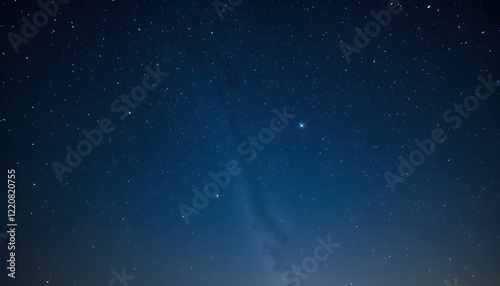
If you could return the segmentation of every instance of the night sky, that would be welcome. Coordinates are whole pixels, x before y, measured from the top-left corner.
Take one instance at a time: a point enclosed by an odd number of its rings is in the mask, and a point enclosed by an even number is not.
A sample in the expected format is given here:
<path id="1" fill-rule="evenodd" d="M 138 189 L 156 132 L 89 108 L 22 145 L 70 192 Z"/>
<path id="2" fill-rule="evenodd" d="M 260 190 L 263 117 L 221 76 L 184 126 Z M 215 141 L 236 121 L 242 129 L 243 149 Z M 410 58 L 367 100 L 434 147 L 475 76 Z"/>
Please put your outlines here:
<path id="1" fill-rule="evenodd" d="M 500 9 L 497 1 L 257 1 L 241 0 L 199 1 L 67 1 L 8 1 L 0 3 L 0 110 L 1 160 L 0 285 L 217 286 L 383 286 L 387 285 L 430 286 L 500 286 Z M 8 209 L 9 190 L 15 190 L 15 236 L 11 230 Z M 11 247 L 15 246 L 15 272 L 8 269 Z M 14 188 L 9 187 L 8 175 L 15 172 Z"/>

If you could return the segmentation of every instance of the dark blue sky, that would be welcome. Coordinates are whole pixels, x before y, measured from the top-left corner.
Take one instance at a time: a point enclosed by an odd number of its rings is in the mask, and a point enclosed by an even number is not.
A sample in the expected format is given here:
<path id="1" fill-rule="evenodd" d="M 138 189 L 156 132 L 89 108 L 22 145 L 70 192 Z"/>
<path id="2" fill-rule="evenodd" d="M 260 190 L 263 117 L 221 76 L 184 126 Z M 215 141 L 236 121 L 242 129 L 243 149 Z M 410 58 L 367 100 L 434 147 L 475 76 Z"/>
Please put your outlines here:
<path id="1" fill-rule="evenodd" d="M 39 12 L 44 10 L 32 0 L 1 3 L 0 98 L 1 172 L 16 171 L 16 279 L 7 277 L 8 237 L 0 236 L 1 285 L 140 285 L 219 286 L 434 285 L 499 285 L 500 128 L 499 9 L 495 1 L 401 1 L 399 5 L 385 1 L 219 1 L 215 6 L 209 1 L 73 1 L 48 8 L 47 24 Z M 1 194 L 4 234 L 7 230 L 7 178 Z M 222 3 L 229 3 L 222 22 L 216 9 L 223 9 Z"/>

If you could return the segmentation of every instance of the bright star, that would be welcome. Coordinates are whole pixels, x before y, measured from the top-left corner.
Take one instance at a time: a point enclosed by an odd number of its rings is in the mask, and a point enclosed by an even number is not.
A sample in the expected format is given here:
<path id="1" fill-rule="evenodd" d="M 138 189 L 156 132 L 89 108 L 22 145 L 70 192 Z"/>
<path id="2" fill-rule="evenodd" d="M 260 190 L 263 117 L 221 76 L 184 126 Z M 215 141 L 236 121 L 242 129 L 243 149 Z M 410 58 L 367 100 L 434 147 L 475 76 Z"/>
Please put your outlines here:
<path id="1" fill-rule="evenodd" d="M 305 127 L 305 123 L 301 122 L 300 122 L 297 127 L 297 128 L 302 129 L 306 128 Z"/>

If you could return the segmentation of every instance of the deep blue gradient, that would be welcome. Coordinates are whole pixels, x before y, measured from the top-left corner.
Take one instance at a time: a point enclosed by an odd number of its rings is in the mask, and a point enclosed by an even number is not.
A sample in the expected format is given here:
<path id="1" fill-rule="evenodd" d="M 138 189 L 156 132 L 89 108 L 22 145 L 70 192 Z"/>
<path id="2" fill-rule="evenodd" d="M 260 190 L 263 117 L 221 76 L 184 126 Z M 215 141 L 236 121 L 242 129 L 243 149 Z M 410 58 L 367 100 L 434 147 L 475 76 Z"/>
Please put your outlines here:
<path id="1" fill-rule="evenodd" d="M 222 22 L 210 1 L 72 1 L 59 7 L 59 13 L 15 52 L 7 36 L 9 32 L 21 35 L 22 16 L 30 18 L 41 8 L 33 1 L 1 3 L 0 97 L 1 175 L 16 169 L 16 279 L 7 277 L 8 239 L 0 236 L 0 285 L 125 285 L 116 279 L 123 269 L 135 278 L 125 281 L 130 286 L 148 285 L 211 286 L 299 286 L 296 282 L 283 282 L 282 275 L 298 265 L 313 255 L 321 239 L 341 244 L 304 279 L 294 278 L 305 286 L 429 285 L 462 285 L 467 286 L 500 285 L 500 114 L 500 85 L 466 117 L 456 129 L 442 115 L 474 94 L 480 77 L 500 82 L 500 11 L 495 1 L 401 1 L 403 9 L 347 63 L 339 46 L 342 41 L 354 47 L 355 28 L 374 20 L 369 11 L 387 9 L 387 1 L 246 1 L 224 13 Z M 383 173 L 390 172 L 398 176 L 399 155 L 407 159 L 412 150 L 419 150 L 413 140 L 431 138 L 434 128 L 442 128 L 447 140 L 436 144 L 432 154 L 392 191 Z M 65 164 L 66 146 L 73 148 L 106 116 L 114 127 L 79 165 L 57 179 L 52 162 Z M 193 207 L 194 187 L 202 193 L 205 185 L 215 180 L 208 174 L 224 171 L 233 159 L 241 169 L 202 210 Z M 112 103 L 138 86 L 154 67 L 169 74 L 156 81 L 152 75 L 149 82 L 158 84 L 129 112 L 112 112 Z M 0 230 L 5 234 L 7 221 L 7 180 L 2 182 Z M 259 138 L 259 133 L 271 142 L 253 148 L 249 136 Z M 199 214 L 190 214 L 188 225 L 179 207 L 182 203 Z M 284 127 L 270 139 L 264 128 L 272 129 L 271 124 Z M 292 114 L 287 122 L 275 112 Z M 255 149 L 255 158 L 243 150 Z"/>

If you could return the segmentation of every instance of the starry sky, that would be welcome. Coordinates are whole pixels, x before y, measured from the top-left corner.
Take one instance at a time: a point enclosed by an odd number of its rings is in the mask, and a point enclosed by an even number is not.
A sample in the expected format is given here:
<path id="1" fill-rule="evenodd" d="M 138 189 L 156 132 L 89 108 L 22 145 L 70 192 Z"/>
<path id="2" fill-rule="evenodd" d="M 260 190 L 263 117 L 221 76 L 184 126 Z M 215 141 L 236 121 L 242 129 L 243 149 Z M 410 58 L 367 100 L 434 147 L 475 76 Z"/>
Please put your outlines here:
<path id="1" fill-rule="evenodd" d="M 62 1 L 52 6 L 24 0 L 0 3 L 0 115 L 2 191 L 0 235 L 0 285 L 60 285 L 297 286 L 438 285 L 467 286 L 500 285 L 500 68 L 500 7 L 494 0 L 450 1 L 265 1 L 231 0 L 209 1 Z M 16 175 L 16 279 L 8 278 L 7 174 L 13 168 Z"/>

